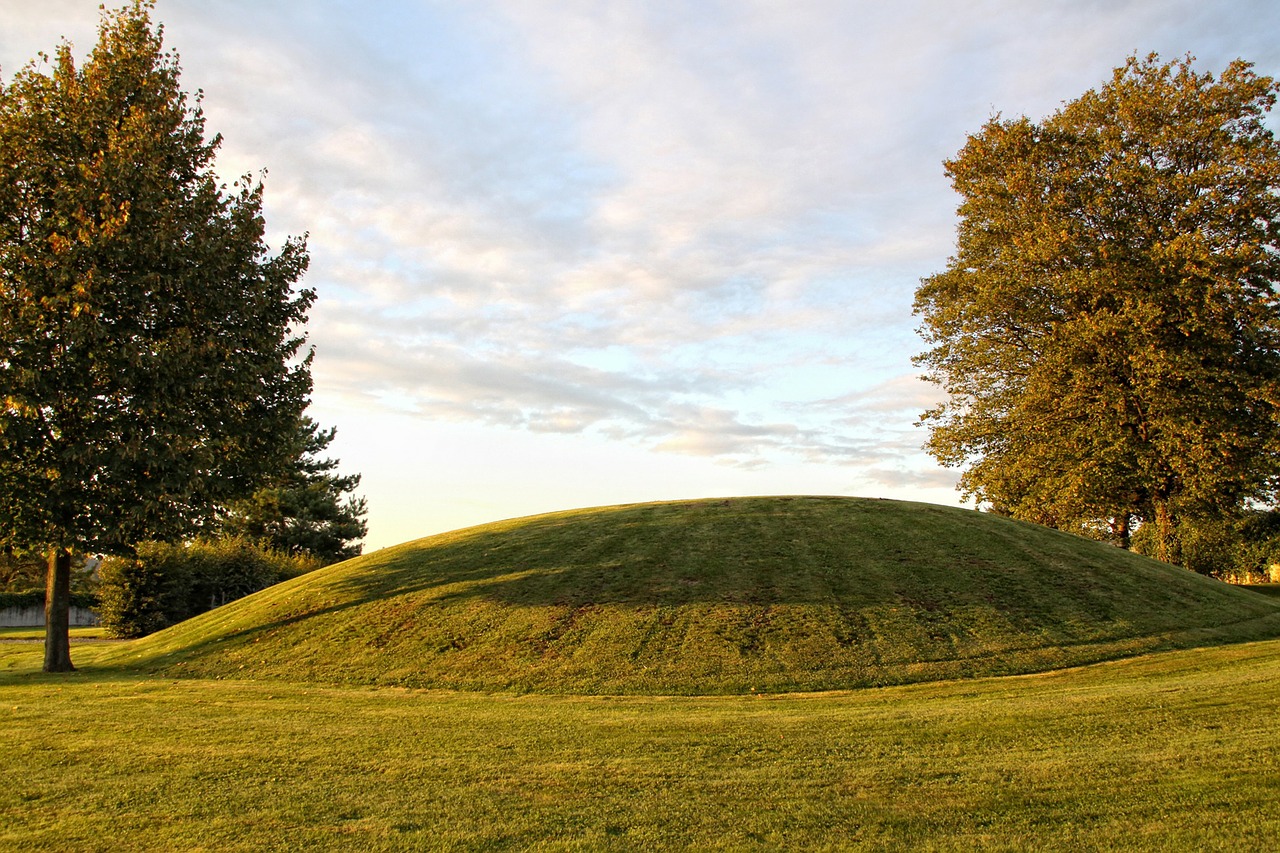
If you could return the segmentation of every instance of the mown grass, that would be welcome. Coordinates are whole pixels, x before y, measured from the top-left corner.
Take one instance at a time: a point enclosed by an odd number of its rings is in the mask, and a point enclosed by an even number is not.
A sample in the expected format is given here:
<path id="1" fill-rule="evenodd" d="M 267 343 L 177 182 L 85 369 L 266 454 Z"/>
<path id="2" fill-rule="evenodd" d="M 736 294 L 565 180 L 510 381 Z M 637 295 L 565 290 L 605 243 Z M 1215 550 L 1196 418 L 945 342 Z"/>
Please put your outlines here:
<path id="1" fill-rule="evenodd" d="M 1264 584 L 1253 584 L 1245 585 L 1246 589 L 1266 595 L 1276 597 L 1280 597 L 1280 583 L 1268 583 Z"/>
<path id="2" fill-rule="evenodd" d="M 1280 600 L 1039 528 L 953 509 L 872 501 L 779 498 L 609 508 L 513 521 L 411 543 L 297 579 L 139 642 L 74 641 L 75 674 L 41 675 L 41 648 L 24 633 L 6 634 L 0 643 L 0 735 L 12 773 L 0 792 L 0 850 L 547 849 L 1268 850 L 1280 834 L 1279 638 L 1280 628 Z M 967 679 L 811 693 L 781 691 L 955 677 Z"/>
<path id="3" fill-rule="evenodd" d="M 690 697 L 494 695 L 377 687 L 326 687 L 302 683 L 153 678 L 94 666 L 106 645 L 77 643 L 82 671 L 68 676 L 41 675 L 39 645 L 0 642 L 0 735 L 10 773 L 0 792 L 0 850 L 87 850 L 503 849 L 1270 850 L 1280 835 L 1280 758 L 1280 640 L 1150 655 L 1056 673 L 805 695 Z"/>
<path id="4" fill-rule="evenodd" d="M 0 627 L 0 640 L 38 641 L 42 642 L 46 634 L 45 627 Z M 100 627 L 75 627 L 69 629 L 69 637 L 80 639 L 102 639 L 106 637 L 106 631 Z"/>
<path id="5" fill-rule="evenodd" d="M 158 674 L 221 678 L 243 677 L 460 689 L 573 693 L 698 694 L 828 690 L 950 678 L 1040 671 L 1164 649 L 1280 636 L 1280 601 L 1098 544 L 1032 525 L 956 508 L 878 500 L 782 497 L 655 504 L 573 511 L 473 528 L 381 551 L 296 579 L 118 650 L 110 664 L 149 668 Z"/>

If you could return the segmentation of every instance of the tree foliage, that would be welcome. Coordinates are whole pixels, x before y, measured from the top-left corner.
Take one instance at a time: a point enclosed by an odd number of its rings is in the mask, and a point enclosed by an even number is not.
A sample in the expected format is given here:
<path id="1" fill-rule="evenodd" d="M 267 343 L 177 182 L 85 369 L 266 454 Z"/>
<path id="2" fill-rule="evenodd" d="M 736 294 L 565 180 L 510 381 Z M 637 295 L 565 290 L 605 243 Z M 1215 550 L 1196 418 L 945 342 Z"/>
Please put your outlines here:
<path id="1" fill-rule="evenodd" d="M 250 492 L 288 460 L 295 427 L 310 392 L 310 357 L 300 358 L 300 328 L 315 294 L 293 289 L 309 261 L 304 240 L 290 239 L 273 256 L 264 240 L 261 181 L 247 176 L 228 189 L 212 171 L 220 136 L 206 141 L 198 95 L 192 102 L 179 86 L 179 59 L 162 48 L 162 28 L 151 26 L 149 3 L 135 2 L 119 12 L 104 12 L 95 49 L 79 68 L 65 42 L 50 61 L 27 65 L 0 93 L 0 543 L 50 553 L 48 669 L 71 668 L 59 616 L 70 552 L 114 552 L 146 539 L 176 539 L 197 528 L 218 506 Z"/>
<path id="2" fill-rule="evenodd" d="M 999 511 L 1062 528 L 1105 522 L 1123 545 L 1133 524 L 1151 523 L 1161 558 L 1173 557 L 1178 520 L 1214 516 L 1272 496 L 1280 466 L 1280 315 L 1274 287 L 1280 280 L 1280 148 L 1263 121 L 1276 99 L 1276 83 L 1237 60 L 1216 77 L 1194 70 L 1192 57 L 1165 64 L 1153 56 L 1131 59 L 1104 85 L 1067 104 L 1043 122 L 994 117 L 945 165 L 961 200 L 956 252 L 946 270 L 923 280 L 914 302 L 928 350 L 916 358 L 948 397 L 921 417 L 931 431 L 927 447 L 943 464 L 965 468 L 960 485 L 966 495 Z"/>
<path id="3" fill-rule="evenodd" d="M 361 476 L 337 474 L 338 460 L 321 457 L 336 435 L 336 428 L 323 430 L 310 418 L 304 416 L 296 427 L 294 460 L 287 470 L 248 498 L 230 505 L 219 525 L 224 534 L 248 539 L 270 549 L 293 555 L 309 555 L 328 563 L 344 560 L 361 554 L 361 539 L 367 534 L 367 502 L 353 495 Z"/>
<path id="4" fill-rule="evenodd" d="M 47 560 L 40 555 L 17 552 L 10 549 L 0 549 L 0 592 L 13 592 L 44 591 L 47 580 Z M 97 563 L 83 559 L 78 555 L 73 555 L 72 568 L 69 587 L 72 594 L 90 594 L 96 587 L 94 568 Z"/>

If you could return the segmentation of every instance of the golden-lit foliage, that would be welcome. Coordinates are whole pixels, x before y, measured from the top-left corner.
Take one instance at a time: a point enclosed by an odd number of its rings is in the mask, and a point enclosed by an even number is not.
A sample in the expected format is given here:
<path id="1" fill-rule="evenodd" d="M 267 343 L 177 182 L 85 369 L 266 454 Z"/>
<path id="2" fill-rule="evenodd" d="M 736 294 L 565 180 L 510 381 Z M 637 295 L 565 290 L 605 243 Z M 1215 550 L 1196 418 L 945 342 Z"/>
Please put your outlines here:
<path id="1" fill-rule="evenodd" d="M 927 449 L 946 465 L 965 468 L 960 488 L 979 502 L 1015 516 L 1066 528 L 1102 523 L 1124 544 L 1133 522 L 1152 522 L 1158 527 L 1161 557 L 1173 557 L 1177 518 L 1217 514 L 1271 494 L 1280 465 L 1280 317 L 1273 288 L 1280 276 L 1280 148 L 1262 120 L 1275 101 L 1276 83 L 1237 60 L 1218 76 L 1194 71 L 1191 57 L 1165 64 L 1154 57 L 1129 60 L 1107 84 L 1076 99 L 1042 122 L 994 117 L 945 165 L 962 200 L 956 252 L 945 271 L 924 279 L 914 303 L 929 349 L 916 359 L 949 397 L 921 418 L 931 431 Z"/>

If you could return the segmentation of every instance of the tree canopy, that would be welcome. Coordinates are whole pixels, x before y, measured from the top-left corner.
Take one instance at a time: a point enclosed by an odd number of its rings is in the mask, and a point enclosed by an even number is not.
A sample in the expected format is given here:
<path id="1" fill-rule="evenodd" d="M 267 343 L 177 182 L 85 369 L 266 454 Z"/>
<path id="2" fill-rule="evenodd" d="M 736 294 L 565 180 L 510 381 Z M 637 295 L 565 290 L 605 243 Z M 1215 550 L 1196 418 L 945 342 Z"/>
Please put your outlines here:
<path id="1" fill-rule="evenodd" d="M 290 239 L 273 255 L 264 239 L 262 180 L 245 176 L 228 189 L 212 169 L 220 136 L 206 141 L 199 95 L 190 100 L 180 87 L 178 58 L 162 48 L 162 28 L 151 25 L 149 3 L 135 2 L 122 10 L 103 12 L 96 47 L 84 65 L 76 66 L 69 43 L 21 70 L 0 93 L 0 543 L 50 554 L 48 670 L 71 668 L 58 612 L 70 551 L 111 553 L 146 539 L 174 539 L 201 525 L 221 505 L 249 493 L 288 462 L 310 388 L 310 360 L 300 330 L 315 293 L 293 288 L 308 264 L 305 239 Z"/>
<path id="2" fill-rule="evenodd" d="M 303 417 L 296 428 L 294 460 L 287 469 L 249 497 L 231 504 L 219 524 L 222 533 L 251 540 L 269 549 L 295 556 L 310 555 L 328 564 L 358 556 L 362 550 L 360 540 L 367 534 L 367 502 L 353 495 L 361 480 L 360 475 L 344 475 L 337 473 L 339 461 L 321 456 L 336 436 L 336 428 L 322 429 L 310 418 Z"/>
<path id="3" fill-rule="evenodd" d="M 1193 57 L 1163 63 L 1155 56 L 1129 59 L 1106 84 L 1070 102 L 1045 120 L 992 118 L 945 167 L 961 199 L 956 253 L 944 271 L 923 280 L 914 302 L 928 350 L 916 358 L 947 398 L 921 416 L 930 431 L 927 449 L 944 464 L 964 468 L 960 486 L 967 496 L 998 511 L 1059 527 L 1106 524 L 1123 545 L 1133 524 L 1155 524 L 1158 557 L 1175 559 L 1178 520 L 1227 512 L 1254 500 L 1271 500 L 1280 474 L 1280 310 L 1274 289 L 1280 280 L 1280 147 L 1263 121 L 1276 100 L 1277 84 L 1236 60 L 1218 76 L 1195 71 Z"/>

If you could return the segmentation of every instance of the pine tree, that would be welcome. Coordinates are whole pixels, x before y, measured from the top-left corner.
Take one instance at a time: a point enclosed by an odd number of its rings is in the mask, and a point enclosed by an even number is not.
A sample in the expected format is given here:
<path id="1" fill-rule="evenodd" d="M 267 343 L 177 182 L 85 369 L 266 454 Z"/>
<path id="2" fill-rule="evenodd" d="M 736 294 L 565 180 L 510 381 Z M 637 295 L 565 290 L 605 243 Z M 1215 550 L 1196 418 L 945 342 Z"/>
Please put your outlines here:
<path id="1" fill-rule="evenodd" d="M 223 534 L 252 540 L 269 549 L 295 556 L 310 555 L 328 564 L 361 554 L 360 540 L 367 534 L 367 502 L 354 496 L 361 476 L 337 474 L 338 461 L 320 456 L 336 436 L 336 429 L 321 430 L 312 419 L 303 416 L 296 429 L 294 459 L 287 470 L 245 500 L 234 502 L 227 510 L 219 526 Z"/>

